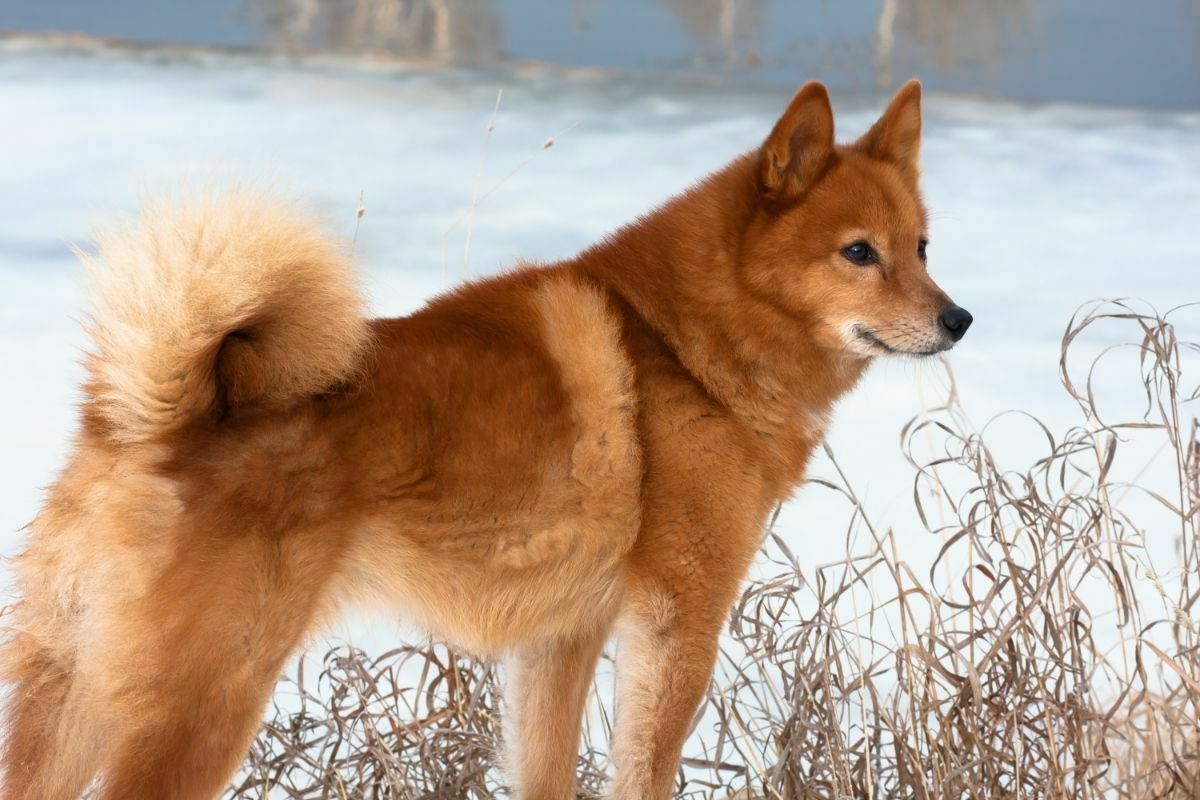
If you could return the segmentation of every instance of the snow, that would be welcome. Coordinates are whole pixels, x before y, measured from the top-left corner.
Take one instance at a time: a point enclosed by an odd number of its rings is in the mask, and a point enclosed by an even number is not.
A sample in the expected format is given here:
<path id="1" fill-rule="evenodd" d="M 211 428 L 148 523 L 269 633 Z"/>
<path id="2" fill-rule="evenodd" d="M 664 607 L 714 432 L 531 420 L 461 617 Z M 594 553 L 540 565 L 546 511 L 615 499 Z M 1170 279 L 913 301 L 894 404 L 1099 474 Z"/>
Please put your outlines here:
<path id="1" fill-rule="evenodd" d="M 367 207 L 355 244 L 378 315 L 401 315 L 465 276 L 487 274 L 521 259 L 550 260 L 567 256 L 761 141 L 788 99 L 786 93 L 518 70 L 492 74 L 240 57 L 59 49 L 10 42 L 0 48 L 0 143 L 5 175 L 0 204 L 0 437 L 0 554 L 10 556 L 65 456 L 75 423 L 82 314 L 81 274 L 67 243 L 87 243 L 91 227 L 134 209 L 140 192 L 234 178 L 275 182 L 312 203 L 352 237 L 360 191 Z M 976 427 L 1004 409 L 1026 409 L 1057 429 L 1079 422 L 1077 410 L 1060 388 L 1058 362 L 1062 331 L 1077 306 L 1095 297 L 1137 296 L 1163 309 L 1200 297 L 1191 249 L 1200 212 L 1200 114 L 1053 106 L 1031 107 L 934 94 L 925 100 L 924 187 L 933 218 L 930 270 L 947 291 L 975 315 L 974 328 L 950 357 L 964 405 Z M 922 530 L 911 511 L 912 473 L 897 445 L 900 427 L 938 396 L 939 367 L 908 362 L 880 363 L 837 411 L 828 439 L 876 522 L 896 527 L 918 574 L 924 574 L 940 540 Z M 786 509 L 778 529 L 798 553 L 818 564 L 844 558 L 844 506 L 810 488 Z M 1023 466 L 1040 452 L 1032 426 L 1008 418 L 996 429 L 999 453 Z M 859 135 L 880 110 L 882 98 L 835 98 L 843 138 Z M 1169 532 L 1148 531 L 1150 549 L 1169 556 Z M 1180 317 L 1197 339 L 1197 314 Z M 363 626 L 352 631 L 369 640 L 384 635 Z M 470 216 L 471 198 L 493 190 Z M 1134 394 L 1118 401 L 1124 410 L 1138 401 Z M 492 133 L 485 132 L 503 90 Z"/>

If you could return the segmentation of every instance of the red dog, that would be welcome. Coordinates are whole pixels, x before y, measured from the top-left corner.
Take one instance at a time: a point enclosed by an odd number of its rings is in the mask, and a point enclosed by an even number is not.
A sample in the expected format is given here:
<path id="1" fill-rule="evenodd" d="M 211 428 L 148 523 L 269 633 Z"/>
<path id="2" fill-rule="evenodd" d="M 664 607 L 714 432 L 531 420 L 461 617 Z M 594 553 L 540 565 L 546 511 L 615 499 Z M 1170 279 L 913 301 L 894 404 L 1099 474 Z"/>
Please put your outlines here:
<path id="1" fill-rule="evenodd" d="M 146 209 L 138 227 L 102 240 L 99 260 L 85 259 L 96 283 L 89 376 L 75 452 L 31 529 L 28 549 L 17 562 L 23 598 L 12 616 L 4 660 L 12 691 L 3 763 L 6 798 L 74 798 L 98 776 L 98 798 L 210 798 L 222 790 L 246 752 L 281 669 L 311 631 L 350 600 L 391 603 L 440 636 L 510 661 L 511 758 L 518 795 L 528 800 L 573 798 L 579 724 L 592 669 L 610 632 L 620 635 L 614 796 L 624 799 L 669 797 L 687 728 L 708 685 L 720 631 L 756 551 L 767 512 L 798 485 L 834 405 L 878 355 L 929 355 L 952 347 L 971 322 L 925 271 L 926 214 L 918 193 L 919 85 L 912 81 L 861 140 L 837 147 L 828 95 L 816 82 L 800 90 L 763 145 L 574 259 L 465 285 L 407 318 L 368 321 L 343 249 L 285 207 L 245 195 Z"/>

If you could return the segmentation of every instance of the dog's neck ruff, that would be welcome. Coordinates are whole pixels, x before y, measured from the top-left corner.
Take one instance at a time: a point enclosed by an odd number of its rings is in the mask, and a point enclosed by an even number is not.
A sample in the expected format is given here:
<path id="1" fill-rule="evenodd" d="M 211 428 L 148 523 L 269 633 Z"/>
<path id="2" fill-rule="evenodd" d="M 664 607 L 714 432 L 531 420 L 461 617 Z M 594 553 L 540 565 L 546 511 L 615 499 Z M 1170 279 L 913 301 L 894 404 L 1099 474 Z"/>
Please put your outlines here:
<path id="1" fill-rule="evenodd" d="M 835 401 L 856 384 L 870 360 L 849 357 L 848 353 L 830 351 L 815 343 L 797 350 L 795 328 L 806 324 L 765 303 L 752 303 L 747 311 L 747 295 L 737 276 L 739 234 L 759 203 L 752 170 L 754 160 L 744 156 L 689 191 L 584 252 L 568 265 L 607 286 L 656 332 L 684 368 L 710 396 L 756 432 L 769 458 L 792 480 L 799 480 L 812 448 L 822 440 Z"/>

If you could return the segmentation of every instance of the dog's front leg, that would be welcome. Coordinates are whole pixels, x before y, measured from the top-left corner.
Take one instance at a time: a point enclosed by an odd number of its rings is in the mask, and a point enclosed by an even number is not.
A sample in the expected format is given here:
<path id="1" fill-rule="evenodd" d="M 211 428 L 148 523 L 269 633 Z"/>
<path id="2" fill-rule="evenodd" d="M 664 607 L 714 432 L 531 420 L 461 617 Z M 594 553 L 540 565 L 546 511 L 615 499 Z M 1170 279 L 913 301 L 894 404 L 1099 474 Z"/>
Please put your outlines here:
<path id="1" fill-rule="evenodd" d="M 694 511 L 678 515 L 667 528 L 647 529 L 635 550 L 635 564 L 618 623 L 617 714 L 613 761 L 616 769 L 612 795 L 615 800 L 664 800 L 671 796 L 683 746 L 710 681 L 718 649 L 718 639 L 758 541 L 757 526 L 751 518 L 733 520 L 728 513 L 713 515 L 708 524 L 697 524 Z"/>
<path id="2" fill-rule="evenodd" d="M 506 661 L 506 737 L 508 768 L 518 800 L 573 800 L 575 796 L 578 747 L 583 712 L 591 679 L 608 631 L 606 624 L 572 638 L 547 640 L 521 646 Z"/>

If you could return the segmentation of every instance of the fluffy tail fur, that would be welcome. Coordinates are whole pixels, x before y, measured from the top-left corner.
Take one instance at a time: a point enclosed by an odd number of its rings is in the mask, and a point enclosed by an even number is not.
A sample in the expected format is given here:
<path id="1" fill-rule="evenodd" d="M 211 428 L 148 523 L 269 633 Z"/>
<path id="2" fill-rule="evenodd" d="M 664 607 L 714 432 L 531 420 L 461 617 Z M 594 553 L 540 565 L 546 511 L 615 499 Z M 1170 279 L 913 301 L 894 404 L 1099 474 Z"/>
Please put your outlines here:
<path id="1" fill-rule="evenodd" d="M 90 372 L 89 405 L 108 438 L 131 443 L 158 439 L 198 421 L 244 407 L 284 408 L 296 401 L 327 390 L 351 376 L 360 365 L 369 340 L 362 296 L 343 249 L 302 212 L 257 193 L 241 192 L 145 205 L 135 223 L 100 237 L 98 255 L 79 254 L 92 279 L 91 334 L 96 346 L 87 363 Z"/>

